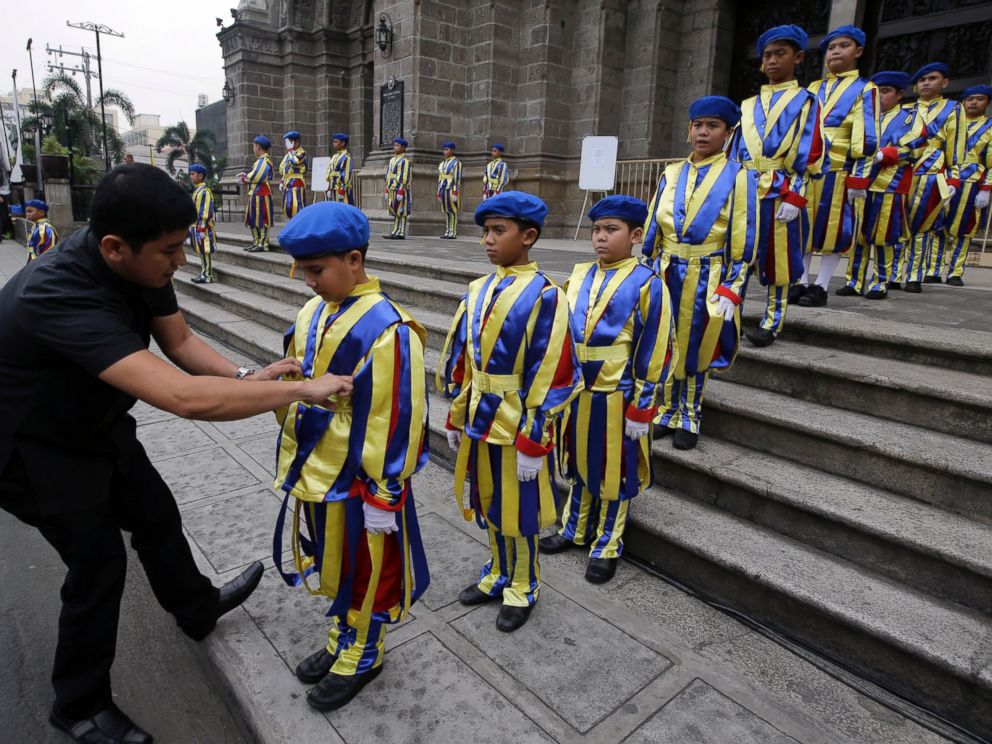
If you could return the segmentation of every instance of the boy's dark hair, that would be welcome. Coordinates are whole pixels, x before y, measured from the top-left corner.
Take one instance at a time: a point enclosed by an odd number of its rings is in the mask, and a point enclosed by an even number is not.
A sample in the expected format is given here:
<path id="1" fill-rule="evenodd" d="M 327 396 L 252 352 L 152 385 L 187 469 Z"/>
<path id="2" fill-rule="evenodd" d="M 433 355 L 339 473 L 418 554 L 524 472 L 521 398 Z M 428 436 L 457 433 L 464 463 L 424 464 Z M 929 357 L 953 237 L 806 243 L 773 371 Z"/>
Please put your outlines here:
<path id="1" fill-rule="evenodd" d="M 344 257 L 349 251 L 345 252 L 329 251 L 327 252 L 313 255 L 301 260 L 326 258 L 331 256 L 338 257 Z M 365 262 L 368 248 L 368 244 L 361 247 L 353 249 L 358 251 L 363 259 L 363 263 Z"/>
<path id="2" fill-rule="evenodd" d="M 160 237 L 165 233 L 188 228 L 196 219 L 196 210 L 189 194 L 165 172 L 148 164 L 119 165 L 105 176 L 96 189 L 91 207 L 90 230 L 98 241 L 108 234 L 118 235 L 129 244 L 134 253 L 139 253 L 143 245 Z"/>
<path id="3" fill-rule="evenodd" d="M 535 229 L 537 232 L 537 239 L 539 239 L 541 234 L 541 226 L 530 220 L 511 217 L 509 219 L 515 224 L 521 232 L 523 232 L 531 228 Z"/>

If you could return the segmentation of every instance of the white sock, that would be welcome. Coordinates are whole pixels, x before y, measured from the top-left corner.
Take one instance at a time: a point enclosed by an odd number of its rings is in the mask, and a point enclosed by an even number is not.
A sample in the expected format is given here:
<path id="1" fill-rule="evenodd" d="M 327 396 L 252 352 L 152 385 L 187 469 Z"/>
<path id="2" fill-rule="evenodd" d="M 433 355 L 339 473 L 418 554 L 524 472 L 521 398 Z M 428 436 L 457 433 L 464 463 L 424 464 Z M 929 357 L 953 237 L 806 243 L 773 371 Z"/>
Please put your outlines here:
<path id="1" fill-rule="evenodd" d="M 803 260 L 804 271 L 799 283 L 803 285 L 809 285 L 809 273 L 812 260 L 812 253 L 809 252 L 804 255 Z"/>
<path id="2" fill-rule="evenodd" d="M 825 290 L 828 289 L 829 282 L 832 277 L 837 266 L 842 258 L 841 254 L 835 253 L 831 253 L 821 257 L 821 261 L 819 274 L 816 283 Z"/>

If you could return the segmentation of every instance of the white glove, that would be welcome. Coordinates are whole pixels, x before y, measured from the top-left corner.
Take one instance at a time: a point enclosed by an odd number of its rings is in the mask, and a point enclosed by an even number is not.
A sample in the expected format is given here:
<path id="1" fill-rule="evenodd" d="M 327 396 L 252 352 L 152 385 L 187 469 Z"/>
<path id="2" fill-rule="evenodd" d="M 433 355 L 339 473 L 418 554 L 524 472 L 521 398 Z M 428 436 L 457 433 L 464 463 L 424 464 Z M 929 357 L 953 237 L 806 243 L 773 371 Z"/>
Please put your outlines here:
<path id="1" fill-rule="evenodd" d="M 295 146 L 292 140 L 288 139 L 284 139 L 285 148 L 286 150 L 291 151 L 295 149 Z"/>
<path id="2" fill-rule="evenodd" d="M 519 482 L 527 482 L 535 480 L 539 472 L 543 469 L 544 461 L 543 457 L 532 457 L 518 451 L 517 454 L 517 474 Z"/>
<path id="3" fill-rule="evenodd" d="M 714 295 L 709 301 L 717 303 L 717 313 L 723 317 L 725 321 L 733 321 L 736 306 L 734 302 L 728 298 L 722 295 Z"/>
<path id="4" fill-rule="evenodd" d="M 647 435 L 649 430 L 649 422 L 639 422 L 628 419 L 625 419 L 625 426 L 624 431 L 627 438 L 635 441 Z"/>
<path id="5" fill-rule="evenodd" d="M 879 163 L 883 161 L 885 156 L 884 152 L 880 148 L 874 157 L 874 162 Z"/>
<path id="6" fill-rule="evenodd" d="M 948 185 L 949 195 L 945 201 L 949 201 L 955 196 L 957 192 L 957 188 L 952 185 Z"/>
<path id="7" fill-rule="evenodd" d="M 241 183 L 245 183 L 247 176 L 247 172 L 243 172 L 238 175 L 238 177 L 241 182 Z"/>
<path id="8" fill-rule="evenodd" d="M 460 447 L 462 433 L 458 430 L 450 430 L 446 430 L 448 445 L 450 449 L 457 452 Z"/>
<path id="9" fill-rule="evenodd" d="M 990 202 L 990 197 L 992 197 L 992 192 L 986 190 L 984 191 L 980 191 L 976 197 L 975 202 L 975 207 L 977 210 L 981 210 L 987 207 Z"/>
<path id="10" fill-rule="evenodd" d="M 867 189 L 849 189 L 847 195 L 847 200 L 849 204 L 853 204 L 855 200 L 865 200 L 867 196 Z"/>
<path id="11" fill-rule="evenodd" d="M 783 201 L 776 212 L 775 219 L 784 223 L 788 223 L 798 218 L 800 212 L 800 208 L 792 204 Z"/>
<path id="12" fill-rule="evenodd" d="M 366 531 L 371 534 L 377 534 L 381 533 L 388 534 L 398 530 L 396 512 L 380 509 L 366 502 L 363 505 L 363 509 Z"/>

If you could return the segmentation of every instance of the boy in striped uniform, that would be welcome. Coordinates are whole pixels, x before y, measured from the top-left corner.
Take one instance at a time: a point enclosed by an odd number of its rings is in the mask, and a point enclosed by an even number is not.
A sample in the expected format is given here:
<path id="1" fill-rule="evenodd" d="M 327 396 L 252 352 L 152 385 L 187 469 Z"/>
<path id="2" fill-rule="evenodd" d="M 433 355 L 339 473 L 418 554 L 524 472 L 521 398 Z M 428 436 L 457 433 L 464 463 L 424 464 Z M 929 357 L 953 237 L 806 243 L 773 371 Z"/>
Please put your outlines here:
<path id="1" fill-rule="evenodd" d="M 352 161 L 347 149 L 350 139 L 347 133 L 335 133 L 332 137 L 332 146 L 334 150 L 328 167 L 326 196 L 330 200 L 346 203 L 350 205 L 355 205 L 354 195 L 352 187 Z"/>
<path id="2" fill-rule="evenodd" d="M 759 95 L 743 101 L 741 122 L 728 149 L 729 157 L 742 163 L 746 169 L 759 172 L 759 234 L 755 270 L 762 285 L 769 287 L 766 311 L 757 328 L 745 333 L 753 345 L 762 347 L 772 344 L 784 325 L 789 299 L 789 288 L 803 273 L 803 256 L 810 237 L 809 214 L 807 208 L 807 181 L 819 170 L 823 151 L 817 97 L 796 81 L 796 67 L 802 62 L 808 38 L 804 30 L 796 25 L 773 27 L 758 39 L 758 51 L 768 83 L 762 86 Z"/>
<path id="3" fill-rule="evenodd" d="M 462 170 L 461 162 L 455 157 L 455 144 L 452 140 L 442 144 L 443 159 L 438 168 L 438 175 L 437 198 L 440 204 L 441 210 L 445 217 L 445 231 L 440 237 L 444 239 L 457 239 L 459 203 L 459 195 L 461 186 Z"/>
<path id="4" fill-rule="evenodd" d="M 250 228 L 252 236 L 252 244 L 244 250 L 250 252 L 264 252 L 269 250 L 268 239 L 268 231 L 273 222 L 273 208 L 270 183 L 274 174 L 272 162 L 268 152 L 271 147 L 271 141 L 263 135 L 258 135 L 253 142 L 253 150 L 257 160 L 249 172 L 240 174 L 240 181 L 249 187 L 248 200 L 245 216 L 245 224 Z"/>
<path id="5" fill-rule="evenodd" d="M 195 283 L 213 283 L 215 279 L 212 268 L 212 255 L 215 250 L 214 203 L 212 191 L 205 183 L 208 173 L 207 169 L 203 164 L 195 163 L 189 166 L 190 181 L 194 184 L 193 199 L 197 215 L 195 223 L 189 229 L 190 242 L 201 262 L 201 272 L 191 280 Z"/>
<path id="6" fill-rule="evenodd" d="M 649 430 L 671 370 L 673 334 L 671 303 L 664 280 L 630 253 L 641 239 L 648 212 L 643 200 L 614 194 L 599 201 L 589 212 L 592 228 L 592 239 L 597 261 L 577 264 L 565 286 L 571 313 L 571 325 L 585 386 L 572 402 L 566 427 L 559 440 L 564 472 L 571 482 L 571 492 L 562 514 L 562 530 L 538 541 L 541 552 L 558 553 L 576 546 L 588 547 L 589 555 L 585 579 L 596 584 L 611 580 L 623 548 L 622 538 L 630 501 L 652 483 Z"/>
<path id="7" fill-rule="evenodd" d="M 829 282 L 843 254 L 848 253 L 857 242 L 869 180 L 869 173 L 878 144 L 878 112 L 877 91 L 874 84 L 859 75 L 856 62 L 864 53 L 865 33 L 857 26 L 845 25 L 830 31 L 820 44 L 829 71 L 826 77 L 811 84 L 809 88 L 817 97 L 826 154 L 821 172 L 811 178 L 810 207 L 812 226 L 811 247 L 822 257 L 816 283 L 808 283 L 812 251 L 804 255 L 804 272 L 798 301 L 801 306 L 814 307 L 826 305 Z M 839 295 L 854 294 L 846 284 L 837 291 Z"/>
<path id="8" fill-rule="evenodd" d="M 301 135 L 299 131 L 292 130 L 284 134 L 284 141 L 286 152 L 279 166 L 279 171 L 282 178 L 280 187 L 283 192 L 284 202 L 284 209 L 287 219 L 294 217 L 306 204 L 306 176 L 309 164 L 309 156 L 301 145 Z"/>
<path id="9" fill-rule="evenodd" d="M 740 310 L 750 264 L 759 241 L 759 174 L 726 157 L 723 149 L 740 116 L 740 110 L 730 99 L 710 95 L 694 101 L 689 110 L 691 154 L 684 160 L 667 166 L 651 204 L 642 253 L 665 283 L 671 298 L 677 348 L 657 421 L 663 436 L 674 432 L 673 447 L 684 450 L 697 446 L 704 389 L 711 371 L 728 369 L 734 361 L 739 344 L 741 323 Z"/>
<path id="10" fill-rule="evenodd" d="M 25 202 L 25 217 L 32 224 L 26 243 L 28 263 L 52 248 L 58 243 L 59 237 L 54 225 L 49 221 L 47 215 L 49 208 L 46 202 L 38 199 L 33 199 Z"/>
<path id="11" fill-rule="evenodd" d="M 961 125 L 964 132 L 964 158 L 951 169 L 952 179 L 958 189 L 948 203 L 943 237 L 950 251 L 948 265 L 947 284 L 951 286 L 964 286 L 963 278 L 970 241 L 981 225 L 989 219 L 987 210 L 992 192 L 992 120 L 986 114 L 992 95 L 992 85 L 976 85 L 964 90 L 961 95 L 961 106 L 964 116 Z M 937 264 L 938 275 L 943 267 Z"/>
<path id="12" fill-rule="evenodd" d="M 430 582 L 412 491 L 411 477 L 426 464 L 426 387 L 423 352 L 427 332 L 404 310 L 381 292 L 378 280 L 364 271 L 369 232 L 368 220 L 356 207 L 336 202 L 320 202 L 301 211 L 280 232 L 280 246 L 292 256 L 316 296 L 304 305 L 286 336 L 287 357 L 298 361 L 304 380 L 334 374 L 352 379 L 352 395 L 331 398 L 325 405 L 309 405 L 302 400 L 276 412 L 282 426 L 279 439 L 276 490 L 286 495 L 277 521 L 273 560 L 288 584 L 328 598 L 331 627 L 323 647 L 296 666 L 299 680 L 315 685 L 307 695 L 308 704 L 324 712 L 342 707 L 382 672 L 386 626 L 401 622 Z M 282 572 L 282 533 L 290 503 L 293 507 L 292 526 L 295 573 Z"/>
<path id="13" fill-rule="evenodd" d="M 496 628 L 509 633 L 524 625 L 540 593 L 539 531 L 554 524 L 557 515 L 553 447 L 557 422 L 581 387 L 581 375 L 569 325 L 568 301 L 563 291 L 529 259 L 529 252 L 538 238 L 548 210 L 545 204 L 533 195 L 510 190 L 480 203 L 474 219 L 484 230 L 482 242 L 497 271 L 472 282 L 455 315 L 439 362 L 436 385 L 452 401 L 446 424 L 449 446 L 456 451 L 455 494 L 466 521 L 474 517 L 479 527 L 488 530 L 491 554 L 478 579 L 461 592 L 458 599 L 466 607 L 503 599 Z M 466 476 L 471 480 L 467 504 L 462 499 Z"/>
<path id="14" fill-rule="evenodd" d="M 405 154 L 409 142 L 403 138 L 396 138 L 393 142 L 393 148 L 394 156 L 390 159 L 385 175 L 385 198 L 388 211 L 393 220 L 391 234 L 383 236 L 387 239 L 404 240 L 411 208 L 411 192 L 412 167 L 409 157 Z"/>
<path id="15" fill-rule="evenodd" d="M 509 172 L 507 163 L 503 160 L 504 144 L 492 144 L 491 152 L 492 160 L 486 165 L 483 177 L 483 199 L 487 199 L 502 192 L 509 180 Z"/>

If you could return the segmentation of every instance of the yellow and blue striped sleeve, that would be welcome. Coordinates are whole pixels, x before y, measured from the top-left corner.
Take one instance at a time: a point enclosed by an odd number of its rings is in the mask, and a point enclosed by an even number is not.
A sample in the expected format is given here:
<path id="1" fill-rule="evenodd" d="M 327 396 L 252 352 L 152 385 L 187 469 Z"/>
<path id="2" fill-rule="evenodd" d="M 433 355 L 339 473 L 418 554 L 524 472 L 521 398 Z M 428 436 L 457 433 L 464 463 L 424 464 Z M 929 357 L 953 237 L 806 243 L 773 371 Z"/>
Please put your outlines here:
<path id="1" fill-rule="evenodd" d="M 657 219 L 658 206 L 666 185 L 667 170 L 661 176 L 656 190 L 648 208 L 648 215 L 644 230 L 642 249 L 642 255 L 648 262 L 652 262 L 661 253 L 662 239 L 662 231 Z"/>
<path id="2" fill-rule="evenodd" d="M 759 236 L 759 204 L 758 191 L 759 177 L 757 172 L 741 168 L 736 176 L 726 236 L 725 274 L 720 286 L 734 295 L 729 298 L 739 305 L 747 275 L 748 269 L 755 257 Z"/>
<path id="3" fill-rule="evenodd" d="M 670 297 L 664 281 L 656 275 L 642 286 L 638 306 L 635 312 L 633 333 L 635 344 L 632 354 L 631 372 L 634 383 L 626 417 L 635 421 L 650 422 L 657 411 L 658 401 L 668 380 L 674 372 L 673 355 L 678 352 L 674 344 L 674 325 Z"/>
<path id="4" fill-rule="evenodd" d="M 878 90 L 874 83 L 869 82 L 865 86 L 852 111 L 853 119 L 849 157 L 853 160 L 848 184 L 849 188 L 867 188 L 870 182 L 869 177 L 875 154 L 879 148 L 880 130 L 880 121 L 878 103 Z"/>
<path id="5" fill-rule="evenodd" d="M 442 350 L 435 376 L 436 389 L 452 401 L 447 422 L 450 428 L 463 429 L 465 424 L 467 413 L 469 382 L 471 378 L 470 366 L 467 362 L 466 356 L 468 328 L 467 295 L 462 299 L 454 316 Z"/>

